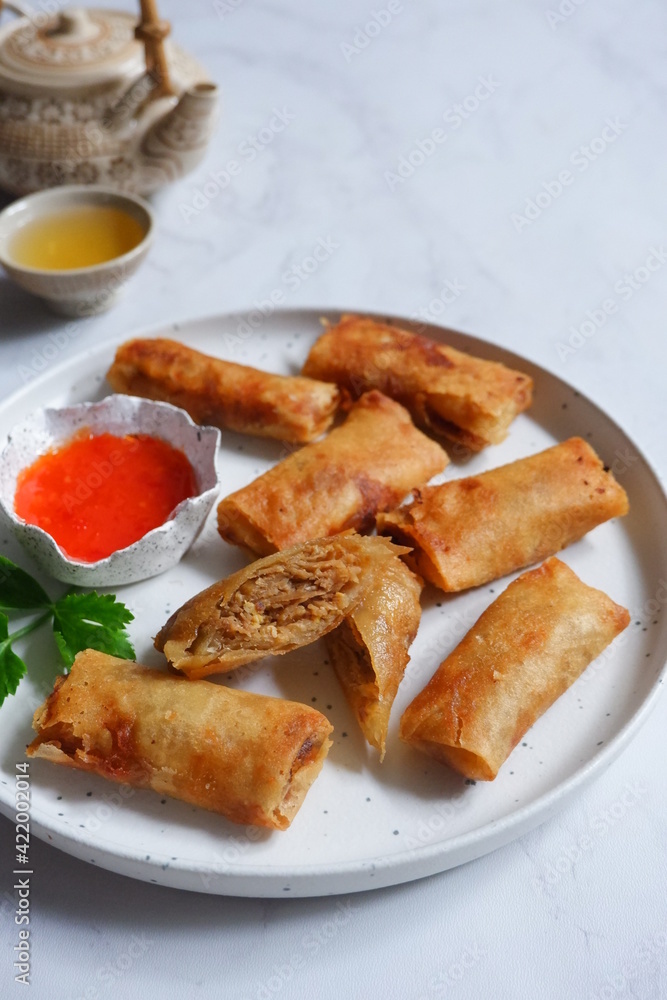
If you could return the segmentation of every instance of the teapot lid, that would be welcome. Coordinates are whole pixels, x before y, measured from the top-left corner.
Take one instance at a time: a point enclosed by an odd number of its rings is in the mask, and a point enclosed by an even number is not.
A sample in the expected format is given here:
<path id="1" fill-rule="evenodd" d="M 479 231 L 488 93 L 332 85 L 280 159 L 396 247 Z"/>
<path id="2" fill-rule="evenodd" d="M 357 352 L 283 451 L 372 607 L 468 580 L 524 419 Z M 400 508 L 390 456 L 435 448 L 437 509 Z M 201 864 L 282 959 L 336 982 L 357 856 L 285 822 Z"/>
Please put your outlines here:
<path id="1" fill-rule="evenodd" d="M 0 78 L 29 86 L 67 88 L 105 84 L 136 76 L 145 70 L 144 47 L 135 37 L 136 17 L 124 12 L 106 9 L 67 8 L 41 25 L 25 18 L 0 31 Z"/>

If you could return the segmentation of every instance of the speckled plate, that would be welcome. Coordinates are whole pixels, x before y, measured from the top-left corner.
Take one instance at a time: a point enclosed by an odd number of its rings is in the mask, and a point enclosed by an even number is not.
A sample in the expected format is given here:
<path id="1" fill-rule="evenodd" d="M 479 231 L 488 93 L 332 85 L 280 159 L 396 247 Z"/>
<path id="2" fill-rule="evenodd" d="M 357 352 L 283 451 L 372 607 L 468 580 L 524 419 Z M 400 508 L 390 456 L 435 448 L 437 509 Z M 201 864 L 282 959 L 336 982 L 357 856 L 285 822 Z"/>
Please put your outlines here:
<path id="1" fill-rule="evenodd" d="M 84 860 L 133 877 L 179 888 L 231 895 L 278 897 L 343 893 L 399 883 L 441 871 L 490 852 L 547 819 L 614 759 L 637 731 L 657 699 L 667 652 L 667 550 L 654 542 L 667 534 L 667 499 L 645 458 L 612 419 L 559 378 L 515 355 L 470 336 L 430 326 L 425 332 L 460 349 L 528 371 L 536 382 L 535 406 L 515 421 L 506 442 L 446 471 L 446 476 L 470 474 L 528 455 L 577 433 L 591 442 L 629 493 L 632 512 L 623 520 L 607 523 L 564 552 L 563 559 L 585 580 L 632 610 L 632 624 L 527 734 L 493 783 L 471 783 L 399 743 L 396 730 L 400 713 L 479 615 L 512 578 L 449 598 L 430 588 L 425 592 L 423 622 L 395 705 L 384 765 L 363 741 L 319 645 L 238 670 L 223 682 L 312 704 L 327 715 L 335 727 L 334 743 L 322 772 L 288 832 L 262 835 L 190 806 L 40 761 L 31 761 L 31 833 Z M 150 335 L 175 337 L 206 352 L 278 372 L 297 373 L 320 327 L 318 310 L 210 318 L 152 331 Z M 154 665 L 162 662 L 150 640 L 172 611 L 196 591 L 246 564 L 242 553 L 220 541 L 212 515 L 194 546 L 181 562 L 162 576 L 115 590 L 136 616 L 131 630 L 139 660 Z M 0 710 L 0 810 L 12 817 L 16 767 L 31 736 L 30 715 L 51 687 L 58 666 L 47 629 L 25 641 L 23 649 L 31 674 Z M 42 404 L 59 406 L 102 397 L 111 391 L 103 380 L 116 346 L 107 343 L 55 367 L 0 405 L 0 446 L 11 426 Z M 224 433 L 218 460 L 223 493 L 241 487 L 281 458 L 282 445 Z M 2 538 L 1 550 L 27 567 L 25 554 L 7 536 Z M 55 595 L 60 585 L 42 579 Z"/>

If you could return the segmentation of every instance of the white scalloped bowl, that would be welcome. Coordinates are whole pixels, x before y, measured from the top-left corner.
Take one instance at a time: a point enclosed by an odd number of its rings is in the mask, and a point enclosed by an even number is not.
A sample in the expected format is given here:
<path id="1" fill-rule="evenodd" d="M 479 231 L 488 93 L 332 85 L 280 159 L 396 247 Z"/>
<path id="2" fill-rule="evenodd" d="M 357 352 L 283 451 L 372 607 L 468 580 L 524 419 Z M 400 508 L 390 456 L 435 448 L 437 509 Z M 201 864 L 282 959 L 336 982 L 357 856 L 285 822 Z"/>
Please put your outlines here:
<path id="1" fill-rule="evenodd" d="M 197 426 L 186 412 L 170 404 L 116 394 L 95 403 L 83 403 L 60 409 L 40 409 L 13 428 L 0 455 L 0 514 L 18 540 L 41 569 L 62 582 L 89 587 L 109 587 L 135 582 L 155 576 L 176 565 L 196 539 L 217 497 L 219 481 L 214 460 L 221 433 L 215 428 Z M 27 523 L 15 514 L 14 503 L 18 474 L 41 455 L 63 443 L 83 427 L 89 427 L 94 434 L 106 432 L 121 436 L 134 433 L 147 434 L 164 440 L 185 453 L 193 467 L 199 489 L 198 494 L 181 502 L 163 524 L 149 532 L 136 542 L 96 562 L 82 562 L 68 557 L 49 534 L 37 526 Z"/>

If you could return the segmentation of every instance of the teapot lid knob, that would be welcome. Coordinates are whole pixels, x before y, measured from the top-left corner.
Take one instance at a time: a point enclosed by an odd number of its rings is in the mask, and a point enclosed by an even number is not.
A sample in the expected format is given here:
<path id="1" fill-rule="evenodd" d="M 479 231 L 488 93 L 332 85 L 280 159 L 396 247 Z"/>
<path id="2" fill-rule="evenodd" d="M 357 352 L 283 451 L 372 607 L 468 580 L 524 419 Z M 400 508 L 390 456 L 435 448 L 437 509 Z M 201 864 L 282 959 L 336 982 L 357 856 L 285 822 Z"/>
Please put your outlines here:
<path id="1" fill-rule="evenodd" d="M 94 24 L 85 8 L 70 8 L 59 13 L 53 25 L 49 27 L 45 33 L 49 37 L 57 37 L 61 41 L 66 42 L 70 41 L 77 44 L 96 36 L 99 32 L 99 27 Z"/>

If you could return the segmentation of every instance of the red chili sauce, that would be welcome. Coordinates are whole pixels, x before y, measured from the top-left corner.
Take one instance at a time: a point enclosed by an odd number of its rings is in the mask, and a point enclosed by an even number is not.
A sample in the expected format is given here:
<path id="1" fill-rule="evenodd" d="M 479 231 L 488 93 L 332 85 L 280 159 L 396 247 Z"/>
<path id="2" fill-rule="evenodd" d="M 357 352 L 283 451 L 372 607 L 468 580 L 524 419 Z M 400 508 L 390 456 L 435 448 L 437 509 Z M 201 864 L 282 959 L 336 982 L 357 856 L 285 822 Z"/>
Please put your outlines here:
<path id="1" fill-rule="evenodd" d="M 94 562 L 130 545 L 164 522 L 179 503 L 198 492 L 194 471 L 185 454 L 161 440 L 142 433 L 120 437 L 104 433 L 95 436 L 86 428 L 60 447 L 43 455 L 18 475 L 14 512 L 22 519 L 41 528 L 51 535 L 68 557 L 83 562 Z"/>

